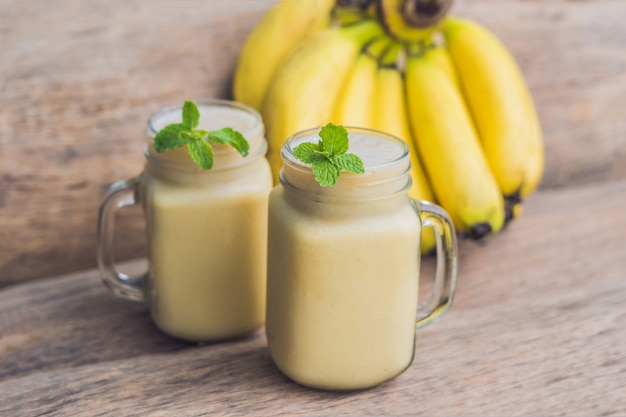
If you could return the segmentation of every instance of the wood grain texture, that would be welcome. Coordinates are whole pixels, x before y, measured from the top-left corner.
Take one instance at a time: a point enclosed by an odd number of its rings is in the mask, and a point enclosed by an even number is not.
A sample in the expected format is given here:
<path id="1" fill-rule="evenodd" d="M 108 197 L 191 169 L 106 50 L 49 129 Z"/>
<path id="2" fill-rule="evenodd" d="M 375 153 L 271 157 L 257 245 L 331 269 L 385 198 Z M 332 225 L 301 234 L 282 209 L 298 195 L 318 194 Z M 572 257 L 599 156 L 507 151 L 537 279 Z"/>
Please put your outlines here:
<path id="1" fill-rule="evenodd" d="M 144 305 L 113 299 L 101 283 L 95 270 L 0 289 L 0 415 L 90 415 L 162 416 L 171 415 L 269 416 L 494 415 L 624 415 L 626 411 L 626 275 L 626 216 L 626 179 L 602 184 L 541 191 L 529 199 L 524 217 L 512 223 L 506 231 L 480 244 L 462 240 L 458 290 L 454 305 L 443 320 L 418 332 L 413 366 L 395 380 L 369 390 L 351 393 L 330 393 L 302 388 L 283 377 L 271 362 L 262 330 L 246 339 L 203 346 L 187 344 L 164 336 L 151 324 Z M 423 276 L 432 274 L 432 258 L 425 265 Z M 140 271 L 144 264 L 130 262 L 125 267 Z"/>
<path id="2" fill-rule="evenodd" d="M 136 175 L 142 170 L 143 127 L 150 114 L 164 105 L 190 98 L 228 97 L 232 71 L 243 40 L 258 18 L 275 1 L 217 0 L 200 1 L 96 0 L 23 1 L 7 0 L 0 2 L 0 287 L 95 266 L 96 211 L 107 187 L 113 182 Z M 452 12 L 477 19 L 492 29 L 516 55 L 534 93 L 546 136 L 547 166 L 542 188 L 557 188 L 626 177 L 626 28 L 621 21 L 626 12 L 626 1 L 561 2 L 508 0 L 465 0 L 456 2 Z M 128 209 L 119 214 L 117 256 L 121 261 L 146 255 L 143 219 L 139 209 Z"/>
<path id="3" fill-rule="evenodd" d="M 241 43 L 259 16 L 273 1 L 160 1 L 97 1 L 64 0 L 60 2 L 6 0 L 0 3 L 0 286 L 95 266 L 95 244 L 98 207 L 110 183 L 137 175 L 142 170 L 145 123 L 150 115 L 165 105 L 187 99 L 228 96 L 231 74 Z M 130 209 L 119 214 L 117 256 L 121 260 L 145 255 L 145 227 L 140 210 Z"/>

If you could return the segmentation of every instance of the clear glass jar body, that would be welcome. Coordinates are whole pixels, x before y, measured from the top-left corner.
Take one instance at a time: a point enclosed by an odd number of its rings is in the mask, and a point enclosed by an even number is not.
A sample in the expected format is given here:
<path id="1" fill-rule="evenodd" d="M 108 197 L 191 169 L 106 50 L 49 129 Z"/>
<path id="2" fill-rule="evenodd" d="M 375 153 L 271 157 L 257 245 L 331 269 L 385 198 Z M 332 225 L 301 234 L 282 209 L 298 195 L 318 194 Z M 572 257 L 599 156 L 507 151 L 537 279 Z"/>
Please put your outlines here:
<path id="1" fill-rule="evenodd" d="M 293 147 L 312 132 L 307 131 L 290 138 L 282 152 L 284 163 L 280 184 L 271 192 L 269 206 L 268 287 L 266 332 L 272 358 L 283 373 L 301 385 L 330 390 L 347 390 L 367 388 L 391 379 L 403 372 L 412 363 L 418 308 L 418 284 L 422 222 L 419 211 L 406 194 L 410 185 L 409 162 L 406 145 L 389 135 L 362 129 L 350 129 L 350 142 L 360 156 L 365 152 L 358 144 L 368 137 L 374 137 L 373 143 L 390 140 L 391 146 L 380 148 L 382 161 L 366 161 L 366 173 L 361 175 L 342 173 L 336 186 L 321 188 L 314 180 L 311 171 L 293 157 Z"/>
<path id="2" fill-rule="evenodd" d="M 154 322 L 165 333 L 181 339 L 200 342 L 228 339 L 246 334 L 262 327 L 265 319 L 267 220 L 267 205 L 272 182 L 269 164 L 264 156 L 266 149 L 263 126 L 256 112 L 232 102 L 211 100 L 198 102 L 201 112 L 201 128 L 208 130 L 229 126 L 241 131 L 250 144 L 250 154 L 245 158 L 228 145 L 212 144 L 215 160 L 212 170 L 202 170 L 191 160 L 185 147 L 158 154 L 152 147 L 155 133 L 166 125 L 180 119 L 180 106 L 168 107 L 152 116 L 147 129 L 146 162 L 143 172 L 133 184 L 134 203 L 141 204 L 146 218 L 149 266 L 146 276 L 138 280 L 139 294 L 133 289 L 121 296 L 147 302 Z M 109 277 L 107 283 L 113 290 L 120 285 L 116 277 Z"/>
<path id="3" fill-rule="evenodd" d="M 141 183 L 140 194 L 147 220 L 150 266 L 146 289 L 146 294 L 153 320 L 166 333 L 186 340 L 203 341 L 221 339 L 242 335 L 259 328 L 264 324 L 265 304 L 265 282 L 267 230 L 266 226 L 268 194 L 271 182 L 267 163 L 263 157 L 244 166 L 229 170 L 201 173 L 185 174 L 165 169 L 148 161 Z"/>

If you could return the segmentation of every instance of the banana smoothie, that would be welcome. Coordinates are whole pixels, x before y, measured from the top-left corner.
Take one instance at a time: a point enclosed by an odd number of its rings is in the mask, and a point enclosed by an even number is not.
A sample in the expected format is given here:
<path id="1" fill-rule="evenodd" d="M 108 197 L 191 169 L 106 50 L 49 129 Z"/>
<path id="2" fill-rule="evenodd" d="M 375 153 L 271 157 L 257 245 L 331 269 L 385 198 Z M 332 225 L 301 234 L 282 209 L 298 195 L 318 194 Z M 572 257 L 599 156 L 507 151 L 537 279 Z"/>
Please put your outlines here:
<path id="1" fill-rule="evenodd" d="M 395 377 L 410 365 L 413 357 L 418 301 L 418 284 L 420 253 L 421 219 L 406 193 L 410 185 L 408 152 L 405 143 L 388 135 L 363 129 L 350 129 L 350 151 L 361 157 L 365 166 L 365 174 L 342 173 L 333 187 L 322 187 L 315 181 L 310 167 L 295 158 L 293 150 L 300 142 L 318 142 L 317 131 L 306 131 L 292 137 L 283 148 L 282 155 L 284 162 L 280 185 L 273 190 L 270 197 L 269 222 L 267 317 L 266 332 L 271 355 L 278 368 L 292 380 L 306 386 L 331 390 L 348 390 L 370 387 Z"/>
<path id="2" fill-rule="evenodd" d="M 197 103 L 187 102 L 164 108 L 149 119 L 147 128 L 146 161 L 143 172 L 137 177 L 111 185 L 100 208 L 98 227 L 98 262 L 104 282 L 114 294 L 122 298 L 145 302 L 149 305 L 152 319 L 161 330 L 174 337 L 195 342 L 215 341 L 244 335 L 262 327 L 265 321 L 266 263 L 268 198 L 272 185 L 271 171 L 265 156 L 267 145 L 260 115 L 250 107 L 226 100 L 202 100 Z M 140 276 L 127 276 L 116 269 L 113 251 L 115 212 L 128 205 L 141 205 L 146 219 L 149 261 L 148 272 Z"/>
<path id="3" fill-rule="evenodd" d="M 141 187 L 142 199 L 149 223 L 148 228 L 149 253 L 151 265 L 146 294 L 150 304 L 153 319 L 162 330 L 179 338 L 195 341 L 207 341 L 234 337 L 245 334 L 261 327 L 265 320 L 265 285 L 268 195 L 272 184 L 269 166 L 263 155 L 265 150 L 264 132 L 257 116 L 233 107 L 200 105 L 200 129 L 208 130 L 219 129 L 226 126 L 242 132 L 250 144 L 250 154 L 244 158 L 230 146 L 214 144 L 215 164 L 211 170 L 203 171 L 193 163 L 185 147 L 157 154 L 150 142 L 148 146 L 148 162 Z M 148 131 L 150 137 L 167 124 L 180 122 L 180 113 L 165 112 L 154 117 Z"/>

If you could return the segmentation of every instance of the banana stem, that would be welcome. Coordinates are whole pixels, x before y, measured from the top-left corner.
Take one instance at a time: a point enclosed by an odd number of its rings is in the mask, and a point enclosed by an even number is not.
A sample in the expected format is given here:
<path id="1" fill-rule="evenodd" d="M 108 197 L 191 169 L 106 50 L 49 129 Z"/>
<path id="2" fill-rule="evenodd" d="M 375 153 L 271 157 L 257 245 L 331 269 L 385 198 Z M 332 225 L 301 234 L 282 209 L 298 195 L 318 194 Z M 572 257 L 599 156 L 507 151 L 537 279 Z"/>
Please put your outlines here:
<path id="1" fill-rule="evenodd" d="M 396 41 L 390 40 L 389 44 L 387 45 L 385 49 L 378 58 L 378 63 L 379 67 L 394 68 L 399 68 L 398 63 L 400 56 L 404 49 L 404 45 L 401 43 Z"/>
<path id="2" fill-rule="evenodd" d="M 406 48 L 408 56 L 411 57 L 420 57 L 423 55 L 424 51 L 424 46 L 423 42 L 412 42 L 414 43 L 407 44 L 407 48 Z"/>
<path id="3" fill-rule="evenodd" d="M 403 17 L 406 23 L 410 26 L 418 28 L 428 28 L 438 23 L 446 14 L 450 8 L 454 0 L 405 0 L 403 7 Z"/>

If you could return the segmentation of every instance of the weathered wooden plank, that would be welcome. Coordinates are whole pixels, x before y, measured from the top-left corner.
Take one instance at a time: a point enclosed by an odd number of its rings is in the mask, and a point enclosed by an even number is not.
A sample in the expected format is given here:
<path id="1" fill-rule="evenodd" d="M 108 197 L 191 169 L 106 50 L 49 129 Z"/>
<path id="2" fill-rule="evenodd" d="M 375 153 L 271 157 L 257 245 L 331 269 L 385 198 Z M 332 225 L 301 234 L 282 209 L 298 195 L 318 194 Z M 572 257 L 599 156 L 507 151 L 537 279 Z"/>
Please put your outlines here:
<path id="1" fill-rule="evenodd" d="M 541 191 L 528 201 L 525 216 L 511 224 L 505 232 L 481 243 L 461 241 L 460 279 L 454 306 L 442 321 L 418 333 L 415 362 L 404 374 L 387 384 L 362 392 L 338 394 L 310 390 L 289 382 L 271 363 L 262 330 L 248 339 L 204 346 L 188 345 L 163 336 L 151 325 L 142 305 L 113 299 L 99 281 L 95 270 L 15 286 L 0 291 L 0 415 L 88 415 L 111 414 L 159 416 L 164 415 L 259 415 L 620 415 L 626 413 L 626 335 L 623 328 L 626 317 L 626 218 L 621 214 L 626 204 L 626 179 L 601 185 Z M 430 259 L 423 274 L 433 273 Z M 128 268 L 142 269 L 142 265 L 131 263 Z"/>
<path id="2" fill-rule="evenodd" d="M 64 0 L 59 2 L 6 0 L 0 4 L 0 286 L 95 266 L 95 231 L 98 205 L 109 183 L 135 175 L 141 170 L 144 123 L 149 114 L 163 105 L 189 98 L 228 96 L 231 76 L 239 48 L 250 28 L 273 1 L 209 1 L 205 2 L 93 1 Z M 475 18 L 493 28 L 518 58 L 535 95 L 546 135 L 547 165 L 544 189 L 626 177 L 626 69 L 625 59 L 626 31 L 620 17 L 626 15 L 625 2 L 547 2 L 464 0 L 455 3 L 454 12 Z M 139 210 L 129 210 L 120 215 L 118 258 L 122 260 L 144 256 L 144 225 Z"/>
<path id="3" fill-rule="evenodd" d="M 111 182 L 137 175 L 142 169 L 145 122 L 150 114 L 164 105 L 190 98 L 228 96 L 230 74 L 243 39 L 258 17 L 273 1 L 245 2 L 219 1 L 199 2 L 101 1 L 85 2 L 70 0 L 55 4 L 45 1 L 24 2 L 12 0 L 0 3 L 0 287 L 23 280 L 83 269 L 95 266 L 95 235 L 98 205 Z M 138 209 L 120 214 L 118 257 L 123 260 L 144 255 L 144 224 Z"/>

